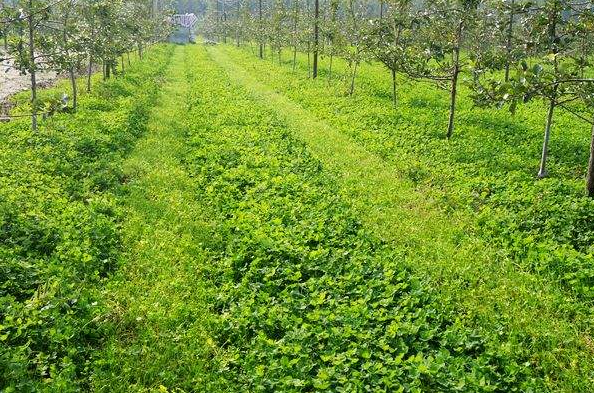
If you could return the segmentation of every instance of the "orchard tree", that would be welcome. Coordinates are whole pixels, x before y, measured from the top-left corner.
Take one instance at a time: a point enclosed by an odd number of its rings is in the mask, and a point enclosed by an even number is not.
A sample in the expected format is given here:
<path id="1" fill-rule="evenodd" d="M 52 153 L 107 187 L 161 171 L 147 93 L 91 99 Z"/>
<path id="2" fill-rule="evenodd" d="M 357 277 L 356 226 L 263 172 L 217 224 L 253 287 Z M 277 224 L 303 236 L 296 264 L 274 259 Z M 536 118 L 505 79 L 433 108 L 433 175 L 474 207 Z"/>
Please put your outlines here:
<path id="1" fill-rule="evenodd" d="M 393 103 L 397 106 L 397 94 L 396 77 L 399 72 L 404 69 L 407 55 L 407 47 L 411 44 L 413 19 L 411 13 L 412 0 L 389 0 L 386 2 L 387 8 L 387 14 L 384 13 L 384 2 L 382 1 L 380 5 L 380 18 L 371 22 L 369 34 L 366 37 L 365 43 L 366 47 L 366 51 L 370 52 L 374 58 L 378 60 L 391 71 Z"/>
<path id="2" fill-rule="evenodd" d="M 547 177 L 547 162 L 549 151 L 549 144 L 556 108 L 563 108 L 578 116 L 583 117 L 569 105 L 578 102 L 587 102 L 585 91 L 589 89 L 594 80 L 583 76 L 589 64 L 580 45 L 583 36 L 592 37 L 592 10 L 584 1 L 548 0 L 541 4 L 533 4 L 522 24 L 526 28 L 524 47 L 528 56 L 515 67 L 515 75 L 511 75 L 507 81 L 498 79 L 496 73 L 485 73 L 487 76 L 477 89 L 475 100 L 479 105 L 491 105 L 502 106 L 508 103 L 512 113 L 518 105 L 536 100 L 546 101 L 548 108 L 545 123 L 542 151 L 538 174 L 538 178 Z"/>
<path id="3" fill-rule="evenodd" d="M 435 82 L 440 87 L 449 89 L 450 95 L 449 118 L 446 136 L 449 140 L 453 134 L 459 81 L 460 75 L 470 63 L 469 53 L 465 51 L 472 37 L 478 18 L 480 0 L 437 0 L 425 2 L 417 16 L 419 25 L 412 34 L 416 37 L 403 68 L 403 72 L 413 78 Z"/>
<path id="4" fill-rule="evenodd" d="M 59 3 L 51 10 L 51 19 L 45 22 L 49 25 L 48 33 L 40 38 L 43 42 L 42 48 L 45 54 L 45 59 L 50 68 L 58 73 L 68 73 L 71 85 L 73 110 L 77 110 L 78 93 L 76 77 L 76 72 L 86 55 L 82 44 L 84 40 L 81 34 L 82 30 L 78 22 L 78 18 L 80 11 L 77 0 L 67 0 Z"/>
<path id="5" fill-rule="evenodd" d="M 43 65 L 38 45 L 39 41 L 43 35 L 48 33 L 45 23 L 49 18 L 50 10 L 50 6 L 45 0 L 19 0 L 10 8 L 8 21 L 12 24 L 13 29 L 17 32 L 17 37 L 11 42 L 9 42 L 9 54 L 14 61 L 14 67 L 19 70 L 22 74 L 29 74 L 31 85 L 30 89 L 31 95 L 30 103 L 31 117 L 31 125 L 33 130 L 37 131 L 37 117 L 40 106 L 40 103 L 37 97 L 37 74 Z"/>
<path id="6" fill-rule="evenodd" d="M 370 19 L 365 18 L 365 8 L 363 3 L 358 3 L 357 0 L 348 0 L 348 3 L 346 12 L 347 16 L 344 22 L 343 32 L 345 39 L 345 44 L 340 48 L 342 56 L 346 59 L 349 69 L 349 81 L 348 94 L 353 95 L 355 88 L 355 82 L 359 65 L 366 60 L 366 53 L 364 46 L 365 37 L 369 30 L 371 23 Z"/>

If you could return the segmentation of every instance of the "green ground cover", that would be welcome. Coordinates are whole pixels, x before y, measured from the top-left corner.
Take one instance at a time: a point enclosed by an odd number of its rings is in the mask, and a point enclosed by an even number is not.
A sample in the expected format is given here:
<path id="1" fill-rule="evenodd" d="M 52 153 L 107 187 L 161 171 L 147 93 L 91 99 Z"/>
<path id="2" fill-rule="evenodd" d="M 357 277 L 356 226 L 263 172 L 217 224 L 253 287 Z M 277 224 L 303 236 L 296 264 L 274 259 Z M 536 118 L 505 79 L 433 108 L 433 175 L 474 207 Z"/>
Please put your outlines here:
<path id="1" fill-rule="evenodd" d="M 364 65 L 355 97 L 344 96 L 344 63 L 335 59 L 334 82 L 306 80 L 306 58 L 300 54 L 298 68 L 256 59 L 249 51 L 226 46 L 187 45 L 155 47 L 149 58 L 81 100 L 81 110 L 75 115 L 59 115 L 44 122 L 38 134 L 29 132 L 25 121 L 2 125 L 0 213 L 0 302 L 0 389 L 5 391 L 192 392 L 382 392 L 588 392 L 594 381 L 591 302 L 592 202 L 581 196 L 588 129 L 567 116 L 559 117 L 549 180 L 537 182 L 532 174 L 538 163 L 542 107 L 533 106 L 511 118 L 503 113 L 473 108 L 463 96 L 456 134 L 450 142 L 442 138 L 447 108 L 446 95 L 419 83 L 401 87 L 399 108 L 391 107 L 389 74 L 377 65 Z"/>
<path id="2" fill-rule="evenodd" d="M 119 232 L 120 211 L 114 193 L 122 182 L 121 163 L 137 139 L 144 133 L 149 111 L 154 103 L 171 48 L 162 47 L 153 51 L 147 61 L 135 63 L 125 75 L 96 87 L 95 92 L 81 96 L 79 111 L 75 114 L 59 114 L 42 122 L 38 132 L 30 131 L 28 119 L 24 118 L 1 125 L 0 137 L 0 390 L 6 392 L 68 391 L 88 385 L 90 357 L 100 340 L 105 306 L 101 300 L 100 289 L 109 273 L 117 268 L 121 244 Z"/>
<path id="3" fill-rule="evenodd" d="M 226 69 L 230 78 L 249 87 L 254 97 L 274 108 L 326 166 L 339 176 L 352 203 L 357 206 L 361 218 L 396 247 L 403 249 L 410 267 L 431 277 L 434 285 L 441 288 L 442 296 L 460 305 L 460 313 L 469 324 L 488 331 L 498 330 L 531 348 L 536 366 L 542 367 L 556 389 L 587 390 L 592 381 L 592 315 L 589 294 L 592 251 L 560 242 L 566 227 L 588 237 L 592 202 L 583 196 L 583 171 L 571 176 L 558 173 L 539 183 L 532 174 L 538 163 L 539 129 L 537 120 L 544 110 L 536 106 L 517 115 L 532 119 L 534 131 L 528 135 L 522 117 L 510 120 L 507 113 L 475 109 L 488 120 L 493 118 L 507 125 L 517 120 L 516 131 L 524 146 L 534 144 L 534 157 L 518 148 L 514 154 L 525 163 L 509 173 L 485 168 L 484 160 L 498 157 L 488 150 L 491 144 L 513 151 L 520 143 L 489 142 L 498 135 L 476 126 L 465 132 L 464 119 L 470 115 L 471 103 L 463 96 L 459 119 L 458 140 L 447 141 L 440 137 L 439 118 L 447 119 L 447 95 L 421 84 L 409 85 L 401 92 L 401 107 L 396 110 L 391 106 L 389 74 L 373 63 L 362 68 L 358 96 L 344 97 L 344 85 L 337 80 L 330 88 L 323 79 L 314 82 L 306 79 L 307 58 L 301 54 L 298 73 L 292 72 L 289 61 L 281 67 L 275 62 L 259 60 L 251 53 L 228 46 L 208 48 L 212 58 Z M 467 188 L 478 180 L 503 183 L 508 187 L 492 197 L 500 206 L 488 199 L 478 204 L 475 192 Z M 573 139 L 582 141 L 581 157 L 586 159 L 588 129 L 569 117 L 562 117 L 558 127 L 572 125 Z M 529 230 L 518 224 L 539 222 L 555 235 L 546 241 L 537 229 Z M 479 151 L 485 159 L 460 163 L 451 156 L 464 157 L 472 149 Z M 339 75 L 346 65 L 334 59 L 334 76 Z M 424 109 L 411 105 L 418 100 L 436 108 Z M 419 168 L 423 168 L 423 178 L 411 175 Z M 516 243 L 508 241 L 509 236 L 520 239 L 522 248 Z M 466 154 L 455 155 L 456 145 Z M 524 190 L 513 195 L 505 190 Z M 578 166 L 572 155 L 569 161 Z"/>

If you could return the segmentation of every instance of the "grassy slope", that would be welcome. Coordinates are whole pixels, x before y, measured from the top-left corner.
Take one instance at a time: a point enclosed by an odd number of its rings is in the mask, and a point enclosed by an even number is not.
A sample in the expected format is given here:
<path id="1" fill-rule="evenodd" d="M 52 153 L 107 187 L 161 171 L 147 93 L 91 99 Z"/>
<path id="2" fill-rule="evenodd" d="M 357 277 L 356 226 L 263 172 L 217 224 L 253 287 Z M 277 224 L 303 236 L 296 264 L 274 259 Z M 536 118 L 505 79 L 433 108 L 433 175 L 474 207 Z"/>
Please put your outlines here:
<path id="1" fill-rule="evenodd" d="M 234 82 L 246 86 L 255 97 L 275 108 L 324 163 L 342 178 L 345 190 L 362 212 L 362 218 L 398 247 L 405 249 L 411 266 L 430 275 L 445 297 L 458 303 L 467 323 L 492 331 L 498 330 L 513 341 L 518 340 L 533 353 L 533 359 L 546 373 L 552 387 L 561 391 L 587 391 L 593 380 L 590 309 L 555 282 L 520 266 L 505 253 L 479 239 L 473 231 L 475 222 L 469 211 L 454 204 L 453 212 L 444 212 L 441 194 L 434 193 L 405 175 L 418 163 L 424 166 L 433 161 L 438 168 L 429 172 L 428 178 L 446 173 L 456 149 L 469 140 L 449 145 L 444 141 L 438 141 L 448 152 L 433 156 L 436 146 L 434 131 L 444 105 L 438 104 L 432 109 L 433 101 L 444 101 L 432 92 L 420 91 L 425 101 L 406 96 L 408 103 L 422 105 L 421 116 L 430 126 L 428 133 L 417 131 L 405 118 L 398 131 L 414 134 L 412 146 L 402 145 L 404 141 L 389 133 L 394 121 L 390 108 L 380 111 L 378 101 L 387 107 L 389 96 L 377 99 L 374 84 L 352 102 L 336 94 L 337 88 L 324 88 L 326 81 L 302 82 L 287 69 L 265 62 L 232 48 L 219 46 L 208 50 L 214 60 L 223 67 Z M 468 110 L 468 104 L 464 104 L 458 124 L 477 119 L 480 129 L 484 122 L 495 122 L 503 119 L 481 110 L 479 119 Z M 476 168 L 471 166 L 469 171 L 460 175 L 454 168 L 445 185 L 452 187 L 467 180 Z M 378 67 L 363 73 L 363 79 L 380 79 Z M 517 162 L 527 154 L 519 148 L 514 154 Z M 522 167 L 522 161 L 515 164 L 527 173 L 535 163 Z M 387 125 L 376 124 L 370 131 L 370 122 L 378 122 L 387 120 Z M 359 143 L 355 144 L 346 135 L 354 137 Z M 475 148 L 478 143 L 472 142 L 469 148 Z M 383 155 L 389 147 L 394 151 Z M 383 160 L 369 150 L 388 159 Z M 559 124 L 568 120 L 563 116 Z M 436 203 L 431 196 L 439 198 Z M 379 147 L 381 142 L 388 146 Z"/>

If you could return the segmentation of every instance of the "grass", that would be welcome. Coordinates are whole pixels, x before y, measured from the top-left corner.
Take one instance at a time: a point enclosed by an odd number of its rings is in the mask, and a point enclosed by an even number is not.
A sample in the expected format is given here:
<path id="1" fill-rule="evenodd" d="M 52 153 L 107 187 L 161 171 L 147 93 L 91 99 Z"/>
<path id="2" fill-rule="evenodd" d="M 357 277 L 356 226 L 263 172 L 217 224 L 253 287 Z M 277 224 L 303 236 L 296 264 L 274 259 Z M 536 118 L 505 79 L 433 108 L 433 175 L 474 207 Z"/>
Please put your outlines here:
<path id="1" fill-rule="evenodd" d="M 457 140 L 449 142 L 439 138 L 439 120 L 445 112 L 445 96 L 417 85 L 409 86 L 401 94 L 402 108 L 395 111 L 390 107 L 388 75 L 382 80 L 379 67 L 372 65 L 363 70 L 358 95 L 352 98 L 342 96 L 337 83 L 329 89 L 323 79 L 313 82 L 304 79 L 305 58 L 300 59 L 300 74 L 295 75 L 288 66 L 259 61 L 253 55 L 227 46 L 209 48 L 210 56 L 226 70 L 232 80 L 247 87 L 255 97 L 277 111 L 323 163 L 341 179 L 345 193 L 361 213 L 361 218 L 396 247 L 405 251 L 407 261 L 412 268 L 431 277 L 434 285 L 440 288 L 443 297 L 459 305 L 460 314 L 468 324 L 489 331 L 498 331 L 513 341 L 521 341 L 532 351 L 534 364 L 544 371 L 552 389 L 562 391 L 586 391 L 592 382 L 591 305 L 561 282 L 551 280 L 545 269 L 539 274 L 513 255 L 495 239 L 483 236 L 477 218 L 480 213 L 472 208 L 467 195 L 471 193 L 465 184 L 488 172 L 498 180 L 528 184 L 535 183 L 530 174 L 537 161 L 537 152 L 531 159 L 527 146 L 531 141 L 537 147 L 536 137 L 521 137 L 526 128 L 518 117 L 517 123 L 491 111 L 477 110 L 479 114 L 472 113 L 467 101 L 461 105 Z M 495 173 L 489 165 L 496 165 L 498 157 L 489 150 L 493 146 L 502 146 L 515 155 L 516 168 L 499 167 Z M 497 136 L 480 128 L 486 121 L 494 127 L 500 123 L 517 134 L 513 137 L 523 142 L 514 144 L 509 135 Z M 582 187 L 579 173 L 564 177 L 562 171 L 552 171 L 571 187 L 573 196 Z M 572 139 L 584 138 L 580 158 L 587 148 L 586 138 L 573 135 Z M 570 164 L 577 168 L 576 155 L 569 155 Z M 488 162 L 473 159 L 471 149 Z M 468 129 L 465 122 L 469 118 L 477 119 Z M 562 126 L 571 119 L 563 116 L 558 123 Z M 340 75 L 341 65 L 335 63 L 335 72 Z M 414 172 L 420 172 L 423 181 L 418 180 Z M 570 128 L 577 135 L 580 129 Z"/>
<path id="2" fill-rule="evenodd" d="M 51 133 L 35 135 L 22 131 L 7 134 L 13 145 L 0 151 L 15 158 L 14 173 L 0 177 L 8 187 L 0 200 L 3 243 L 1 303 L 17 309 L 1 315 L 0 339 L 10 344 L 0 352 L 0 389 L 12 391 L 185 392 L 425 391 L 492 392 L 587 392 L 594 383 L 591 300 L 591 202 L 580 195 L 587 136 L 573 119 L 562 114 L 556 124 L 567 133 L 555 140 L 550 179 L 537 183 L 532 174 L 538 163 L 540 105 L 525 108 L 513 119 L 495 111 L 473 108 L 463 88 L 456 136 L 450 142 L 441 137 L 447 116 L 447 95 L 421 84 L 400 84 L 400 106 L 391 107 L 389 73 L 374 63 L 362 66 L 355 97 L 344 96 L 345 63 L 335 59 L 334 79 L 307 80 L 307 59 L 300 53 L 298 68 L 259 60 L 247 51 L 229 46 L 163 46 L 118 82 L 101 85 L 98 95 L 82 95 L 80 116 L 50 119 Z M 26 141 L 57 134 L 70 129 L 50 146 Z M 12 286 L 18 273 L 29 279 L 22 288 Z M 50 350 L 40 349 L 49 333 Z M 18 220 L 6 212 L 19 208 Z M 89 117 L 98 110 L 108 116 Z"/>
<path id="3" fill-rule="evenodd" d="M 0 305 L 0 390 L 7 392 L 74 391 L 88 386 L 92 353 L 100 346 L 103 332 L 101 320 L 106 308 L 100 293 L 105 279 L 116 267 L 121 244 L 118 229 L 120 213 L 115 196 L 121 181 L 121 164 L 137 139 L 144 133 L 148 113 L 153 104 L 169 54 L 168 47 L 158 47 L 152 51 L 148 61 L 135 63 L 126 75 L 97 86 L 94 91 L 81 97 L 80 108 L 75 114 L 59 114 L 41 122 L 38 132 L 31 132 L 28 119 L 20 119 L 2 125 L 0 136 Z"/>
<path id="4" fill-rule="evenodd" d="M 189 56 L 185 47 L 176 47 L 158 107 L 153 110 L 146 138 L 139 142 L 123 166 L 128 181 L 120 198 L 126 219 L 122 227 L 124 250 L 121 261 L 122 267 L 105 288 L 104 293 L 110 304 L 109 324 L 112 331 L 99 360 L 95 364 L 97 368 L 93 380 L 93 391 L 121 392 L 157 390 L 161 385 L 179 379 L 180 385 L 191 386 L 199 383 L 195 375 L 202 375 L 204 352 L 208 352 L 207 308 L 202 271 L 207 261 L 201 246 L 210 232 L 203 206 L 194 198 L 195 184 L 183 167 L 181 159 L 185 150 L 184 139 L 187 129 L 186 105 L 189 94 L 187 77 Z"/>

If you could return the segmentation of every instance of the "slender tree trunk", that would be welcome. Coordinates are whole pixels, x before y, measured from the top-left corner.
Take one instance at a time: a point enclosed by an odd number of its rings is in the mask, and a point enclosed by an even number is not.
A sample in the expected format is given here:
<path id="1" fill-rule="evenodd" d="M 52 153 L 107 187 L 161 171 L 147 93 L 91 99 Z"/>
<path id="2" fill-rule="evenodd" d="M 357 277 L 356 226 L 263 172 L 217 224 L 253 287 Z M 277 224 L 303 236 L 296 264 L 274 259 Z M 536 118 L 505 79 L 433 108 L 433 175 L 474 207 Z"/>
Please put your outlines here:
<path id="1" fill-rule="evenodd" d="M 547 175 L 546 165 L 548 157 L 548 149 L 550 138 L 550 134 L 552 126 L 554 112 L 556 105 L 556 97 L 550 100 L 548 113 L 546 122 L 545 129 L 540 168 L 537 176 L 540 179 L 545 178 Z"/>
<path id="2" fill-rule="evenodd" d="M 359 63 L 358 61 L 355 61 L 354 68 L 353 66 L 353 71 L 351 77 L 351 81 L 350 85 L 349 94 L 351 97 L 354 93 L 355 85 L 355 81 L 358 67 Z"/>
<path id="3" fill-rule="evenodd" d="M 107 80 L 107 76 L 106 63 L 104 59 L 102 62 L 102 71 L 103 81 L 105 82 Z"/>
<path id="4" fill-rule="evenodd" d="M 506 46 L 506 52 L 505 75 L 505 82 L 509 81 L 510 70 L 511 56 L 512 44 L 513 32 L 513 28 L 515 12 L 515 0 L 511 0 L 510 5 L 510 15 L 508 25 L 507 37 Z"/>
<path id="5" fill-rule="evenodd" d="M 141 42 L 139 42 L 138 45 L 138 55 L 140 60 L 144 59 L 143 58 L 143 47 Z"/>
<path id="6" fill-rule="evenodd" d="M 395 68 L 392 68 L 391 70 L 392 82 L 393 103 L 395 108 L 397 105 L 397 101 L 396 82 L 396 72 Z"/>
<path id="7" fill-rule="evenodd" d="M 91 53 L 89 56 L 89 59 L 87 71 L 87 80 L 86 91 L 89 92 L 91 91 L 91 81 L 93 62 L 93 58 Z"/>
<path id="8" fill-rule="evenodd" d="M 258 8 L 259 16 L 259 45 L 259 58 L 263 60 L 264 53 L 263 40 L 262 9 L 262 0 L 259 0 L 258 4 L 259 10 Z"/>
<path id="9" fill-rule="evenodd" d="M 451 84 L 451 89 L 450 104 L 449 117 L 448 128 L 446 136 L 449 140 L 453 133 L 454 127 L 456 106 L 458 82 L 460 70 L 460 49 L 462 36 L 463 26 L 463 22 L 460 22 L 458 26 L 456 38 L 456 44 L 453 50 L 453 68 Z"/>
<path id="10" fill-rule="evenodd" d="M 111 77 L 111 62 L 112 61 L 109 60 L 105 61 L 105 75 L 106 79 L 110 79 Z"/>
<path id="11" fill-rule="evenodd" d="M 329 62 L 329 68 L 328 79 L 328 83 L 330 84 L 332 79 L 332 75 L 333 59 L 333 48 L 331 47 Z"/>
<path id="12" fill-rule="evenodd" d="M 131 65 L 130 54 L 131 53 L 127 52 L 127 58 L 128 66 L 129 66 Z"/>
<path id="13" fill-rule="evenodd" d="M 359 54 L 360 56 L 359 47 L 359 43 L 358 38 L 355 43 L 353 43 L 356 49 L 354 58 L 351 60 L 351 64 L 352 70 L 351 79 L 349 91 L 349 96 L 354 94 L 356 74 L 359 63 Z M 349 6 L 350 14 L 353 26 L 355 31 L 358 31 L 357 17 L 354 6 L 354 0 L 349 0 Z"/>
<path id="14" fill-rule="evenodd" d="M 126 72 L 125 71 L 124 55 L 122 53 L 121 58 L 121 65 L 122 73 Z"/>
<path id="15" fill-rule="evenodd" d="M 313 64 L 313 68 L 312 75 L 313 79 L 316 79 L 318 75 L 318 63 L 319 41 L 319 0 L 315 0 L 314 3 L 314 41 Z"/>
<path id="16" fill-rule="evenodd" d="M 554 113 L 557 103 L 558 84 L 555 83 L 550 100 L 545 129 L 541 160 L 539 171 L 537 176 L 540 180 L 548 175 L 546 167 L 548 157 L 548 149 L 550 138 L 550 134 L 553 121 Z M 552 11 L 552 13 L 549 17 L 548 33 L 549 39 L 549 47 L 552 53 L 554 54 L 558 53 L 557 40 L 557 33 L 556 25 L 557 17 L 560 11 L 557 8 L 555 2 L 555 7 Z M 555 76 L 558 74 L 558 62 L 555 56 L 554 65 Z"/>
<path id="17" fill-rule="evenodd" d="M 293 46 L 293 63 L 292 68 L 294 72 L 296 69 L 297 47 L 298 42 L 297 39 L 298 16 L 298 0 L 294 0 L 294 8 L 293 29 L 293 37 L 292 37 L 294 45 Z"/>
<path id="18" fill-rule="evenodd" d="M 240 11 L 241 1 L 239 0 L 237 0 L 236 5 L 236 17 L 237 21 L 236 34 L 236 46 L 239 47 L 240 47 L 240 31 L 241 27 L 240 18 Z"/>
<path id="19" fill-rule="evenodd" d="M 77 110 L 78 94 L 77 83 L 76 78 L 75 71 L 73 66 L 71 66 L 69 70 L 70 80 L 72 89 L 73 101 L 73 110 L 75 111 Z"/>
<path id="20" fill-rule="evenodd" d="M 223 41 L 226 45 L 227 41 L 227 29 L 226 31 L 227 26 L 226 22 L 227 22 L 226 12 L 225 5 L 225 1 L 222 1 L 223 20 Z"/>
<path id="21" fill-rule="evenodd" d="M 587 179 L 586 183 L 587 195 L 592 198 L 594 198 L 594 119 L 593 117 L 592 133 L 590 151 L 590 155 L 588 165 Z"/>
<path id="22" fill-rule="evenodd" d="M 33 1 L 29 0 L 28 5 L 29 5 L 28 16 L 27 15 L 29 38 L 28 42 L 29 54 L 29 60 L 30 64 L 29 67 L 31 86 L 31 106 L 32 110 L 31 117 L 31 122 L 33 131 L 37 131 L 37 94 L 36 73 L 35 54 L 34 33 L 33 6 Z"/>
<path id="23" fill-rule="evenodd" d="M 308 38 L 307 49 L 308 67 L 308 78 L 312 77 L 311 76 L 311 43 L 309 39 Z"/>

